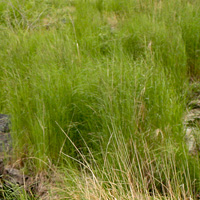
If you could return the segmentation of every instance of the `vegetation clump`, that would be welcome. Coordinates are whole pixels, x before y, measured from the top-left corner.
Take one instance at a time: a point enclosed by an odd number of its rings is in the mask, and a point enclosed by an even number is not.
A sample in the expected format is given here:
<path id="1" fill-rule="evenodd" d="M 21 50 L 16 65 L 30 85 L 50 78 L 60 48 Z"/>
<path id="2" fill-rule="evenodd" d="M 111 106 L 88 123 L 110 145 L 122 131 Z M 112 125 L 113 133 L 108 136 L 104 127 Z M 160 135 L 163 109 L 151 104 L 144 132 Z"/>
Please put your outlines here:
<path id="1" fill-rule="evenodd" d="M 12 123 L 13 159 L 27 173 L 37 174 L 46 171 L 50 184 L 48 198 L 53 199 L 181 199 L 193 199 L 198 198 L 200 190 L 200 172 L 199 153 L 191 156 L 185 142 L 184 115 L 188 101 L 192 97 L 190 83 L 198 81 L 200 76 L 200 23 L 200 6 L 198 0 L 167 0 L 145 1 L 131 0 L 124 1 L 116 0 L 62 0 L 28 1 L 11 0 L 0 3 L 0 113 L 10 114 Z M 30 198 L 25 194 L 21 193 L 15 198 L 24 199 Z"/>

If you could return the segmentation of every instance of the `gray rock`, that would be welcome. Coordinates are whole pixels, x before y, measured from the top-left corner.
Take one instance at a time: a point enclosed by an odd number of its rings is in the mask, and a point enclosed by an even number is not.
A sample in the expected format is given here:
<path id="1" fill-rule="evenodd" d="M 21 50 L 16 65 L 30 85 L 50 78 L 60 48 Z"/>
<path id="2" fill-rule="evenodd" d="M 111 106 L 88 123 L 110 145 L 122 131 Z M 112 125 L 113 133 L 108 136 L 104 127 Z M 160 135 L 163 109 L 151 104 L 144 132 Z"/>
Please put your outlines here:
<path id="1" fill-rule="evenodd" d="M 5 153 L 9 153 L 11 151 L 12 147 L 11 148 L 12 139 L 10 133 L 2 133 L 1 131 L 0 136 L 0 158 L 3 158 Z"/>
<path id="2" fill-rule="evenodd" d="M 12 149 L 11 144 L 11 136 L 9 132 L 10 130 L 10 118 L 9 116 L 4 114 L 0 114 L 0 158 L 3 158 L 5 155 L 5 153 L 9 153 L 11 150 Z"/>
<path id="3" fill-rule="evenodd" d="M 186 135 L 185 133 L 186 144 L 190 153 L 193 154 L 197 154 L 200 150 L 200 82 L 196 82 L 191 84 L 191 88 L 190 101 L 188 104 L 188 110 L 190 110 L 186 113 L 184 121 L 185 129 Z"/>
<path id="4" fill-rule="evenodd" d="M 20 186 L 24 185 L 27 181 L 29 177 L 25 175 L 19 170 L 15 168 L 13 168 L 9 166 L 5 166 L 4 168 L 3 177 L 4 181 L 5 181 L 10 184 L 18 184 Z"/>
<path id="5" fill-rule="evenodd" d="M 9 116 L 4 114 L 0 114 L 0 132 L 1 132 L 5 133 L 10 131 L 10 120 Z"/>
<path id="6" fill-rule="evenodd" d="M 12 189 L 16 185 L 17 185 L 24 188 L 28 193 L 32 194 L 34 190 L 38 189 L 37 188 L 37 184 L 33 182 L 33 181 L 30 177 L 25 175 L 18 169 L 14 168 L 10 166 L 4 166 L 4 162 L 6 153 L 9 154 L 6 156 L 10 155 L 12 148 L 11 143 L 10 126 L 10 118 L 9 116 L 4 114 L 0 114 L 0 189 L 4 187 L 5 186 L 7 186 Z"/>

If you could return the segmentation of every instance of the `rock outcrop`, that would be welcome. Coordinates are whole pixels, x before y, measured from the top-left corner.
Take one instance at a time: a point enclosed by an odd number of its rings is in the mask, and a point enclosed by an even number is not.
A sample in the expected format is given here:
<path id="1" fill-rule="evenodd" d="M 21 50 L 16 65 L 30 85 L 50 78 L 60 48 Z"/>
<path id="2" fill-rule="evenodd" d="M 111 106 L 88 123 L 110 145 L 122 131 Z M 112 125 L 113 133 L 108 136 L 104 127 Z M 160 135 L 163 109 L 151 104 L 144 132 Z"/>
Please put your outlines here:
<path id="1" fill-rule="evenodd" d="M 12 148 L 11 143 L 12 145 L 10 130 L 11 123 L 10 122 L 10 118 L 9 116 L 4 114 L 0 114 L 0 179 L 1 185 L 0 183 L 0 188 L 2 188 L 5 186 L 11 188 L 15 185 L 17 185 L 20 187 L 24 187 L 25 190 L 28 191 L 33 188 L 33 185 L 30 180 L 31 180 L 30 177 L 27 176 L 23 174 L 20 170 L 8 165 L 4 165 L 5 160 L 10 156 Z"/>
<path id="2" fill-rule="evenodd" d="M 188 104 L 188 109 L 185 117 L 184 122 L 186 133 L 186 143 L 191 154 L 197 154 L 200 150 L 200 82 L 196 82 L 193 86 L 191 94 L 191 100 Z"/>
<path id="3" fill-rule="evenodd" d="M 0 114 L 0 133 L 3 133 L 1 132 L 5 133 L 10 131 L 10 125 L 9 127 L 10 121 L 9 116 L 4 114 Z"/>
<path id="4" fill-rule="evenodd" d="M 10 127 L 11 123 L 10 122 L 10 118 L 9 116 L 4 114 L 0 114 L 0 158 L 3 158 L 5 154 L 5 153 L 9 153 L 10 152 L 12 147 L 11 148 L 11 144 L 12 142 L 11 143 Z"/>

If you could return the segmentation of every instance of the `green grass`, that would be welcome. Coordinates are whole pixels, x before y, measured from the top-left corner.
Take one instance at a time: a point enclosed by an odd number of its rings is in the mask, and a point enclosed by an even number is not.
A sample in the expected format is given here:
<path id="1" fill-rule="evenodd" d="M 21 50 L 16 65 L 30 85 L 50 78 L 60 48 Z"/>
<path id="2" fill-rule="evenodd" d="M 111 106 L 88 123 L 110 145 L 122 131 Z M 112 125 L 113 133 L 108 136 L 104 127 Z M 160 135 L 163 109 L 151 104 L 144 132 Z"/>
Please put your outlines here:
<path id="1" fill-rule="evenodd" d="M 195 196 L 199 191 L 199 163 L 198 158 L 189 155 L 184 143 L 184 137 L 183 116 L 186 108 L 187 96 L 189 89 L 189 80 L 198 80 L 200 73 L 200 61 L 199 57 L 200 47 L 200 7 L 198 1 L 181 0 L 171 1 L 141 1 L 133 0 L 121 1 L 117 0 L 59 1 L 50 0 L 42 1 L 25 1 L 11 0 L 0 3 L 0 41 L 1 45 L 0 54 L 0 112 L 12 115 L 12 130 L 13 144 L 16 159 L 25 159 L 24 166 L 35 172 L 47 169 L 44 162 L 61 167 L 66 171 L 70 169 L 72 178 L 66 172 L 61 181 L 68 189 L 64 190 L 60 189 L 61 199 L 67 196 L 71 199 L 124 199 L 143 198 L 136 195 L 144 195 L 147 200 L 152 195 L 159 198 L 177 199 Z M 76 192 L 81 188 L 82 193 L 78 197 Z M 70 188 L 75 188 L 73 195 Z M 96 178 L 91 178 L 91 172 Z M 79 165 L 76 160 L 83 164 Z M 29 158 L 38 158 L 33 160 Z M 89 176 L 89 182 L 86 181 Z"/>

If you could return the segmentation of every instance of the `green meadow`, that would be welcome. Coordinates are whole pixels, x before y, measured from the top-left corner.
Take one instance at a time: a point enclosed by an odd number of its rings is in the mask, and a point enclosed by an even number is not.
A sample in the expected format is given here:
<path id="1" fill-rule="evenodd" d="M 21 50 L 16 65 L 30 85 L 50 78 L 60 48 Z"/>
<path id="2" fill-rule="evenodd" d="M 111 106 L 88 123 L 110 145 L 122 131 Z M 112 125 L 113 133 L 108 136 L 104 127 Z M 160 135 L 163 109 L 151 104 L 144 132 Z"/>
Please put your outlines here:
<path id="1" fill-rule="evenodd" d="M 25 173 L 34 176 L 38 174 L 45 174 L 48 178 L 48 199 L 101 200 L 192 199 L 196 199 L 200 192 L 200 170 L 199 155 L 190 155 L 185 142 L 185 134 L 183 120 L 191 89 L 190 84 L 200 79 L 200 5 L 198 0 L 57 0 L 0 0 L 0 113 L 11 115 L 13 148 L 12 162 L 18 165 Z M 7 199 L 29 199 L 45 199 L 41 197 L 32 197 L 24 192 L 8 192 Z"/>

